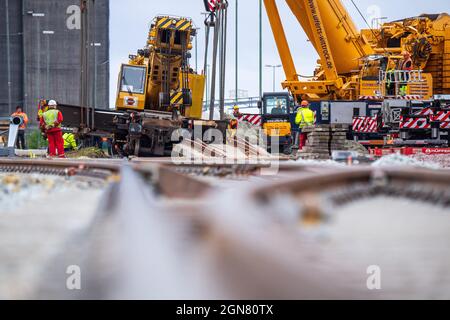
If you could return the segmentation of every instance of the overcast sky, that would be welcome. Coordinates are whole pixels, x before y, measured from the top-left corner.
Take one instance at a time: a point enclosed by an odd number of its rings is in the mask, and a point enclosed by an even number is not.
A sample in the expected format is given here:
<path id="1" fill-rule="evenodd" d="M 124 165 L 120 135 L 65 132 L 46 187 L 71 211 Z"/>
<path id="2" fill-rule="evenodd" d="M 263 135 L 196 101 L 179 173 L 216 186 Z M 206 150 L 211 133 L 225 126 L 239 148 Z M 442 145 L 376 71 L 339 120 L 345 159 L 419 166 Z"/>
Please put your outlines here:
<path id="1" fill-rule="evenodd" d="M 119 67 L 121 63 L 127 62 L 128 55 L 134 53 L 145 45 L 151 20 L 158 15 L 170 15 L 190 17 L 201 30 L 198 40 L 198 59 L 199 71 L 202 71 L 204 44 L 204 16 L 200 13 L 205 12 L 203 0 L 110 0 L 111 17 L 110 24 L 111 105 L 114 105 Z M 239 0 L 239 89 L 247 90 L 250 96 L 257 96 L 259 91 L 258 76 L 259 65 L 258 61 L 258 0 Z M 369 22 L 375 17 L 387 17 L 390 21 L 423 13 L 433 13 L 450 12 L 449 0 L 354 0 Z M 283 0 L 278 0 L 279 9 L 297 68 L 297 72 L 303 75 L 311 74 L 315 67 L 318 56 L 310 44 L 297 21 Z M 226 96 L 229 97 L 229 91 L 234 89 L 235 69 L 235 8 L 236 0 L 229 0 L 229 14 Z M 263 7 L 263 64 L 281 64 L 265 10 Z M 342 0 L 355 22 L 359 28 L 366 28 L 364 21 L 358 13 L 350 0 Z M 272 71 L 265 68 L 263 74 L 263 91 L 272 91 Z M 280 82 L 286 77 L 280 68 L 277 72 L 276 90 L 281 90 Z M 195 69 L 195 53 L 193 49 L 191 64 Z"/>

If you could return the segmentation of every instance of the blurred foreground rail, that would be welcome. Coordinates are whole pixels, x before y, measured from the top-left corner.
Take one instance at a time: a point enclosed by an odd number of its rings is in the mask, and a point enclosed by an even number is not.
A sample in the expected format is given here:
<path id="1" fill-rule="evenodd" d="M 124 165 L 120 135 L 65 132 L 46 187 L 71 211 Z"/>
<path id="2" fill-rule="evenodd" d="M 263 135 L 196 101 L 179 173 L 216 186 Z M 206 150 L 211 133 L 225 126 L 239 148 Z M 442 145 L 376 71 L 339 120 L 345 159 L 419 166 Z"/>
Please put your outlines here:
<path id="1" fill-rule="evenodd" d="M 48 257 L 32 290 L 23 296 L 0 292 L 2 298 L 11 296 L 59 299 L 191 299 L 212 298 L 273 299 L 410 298 L 450 298 L 450 182 L 450 171 L 411 169 L 305 167 L 285 164 L 280 166 L 278 175 L 253 181 L 227 180 L 243 176 L 256 178 L 268 165 L 233 166 L 229 165 L 211 166 L 187 165 L 175 166 L 167 161 L 137 161 L 130 162 L 72 161 L 0 162 L 0 172 L 34 172 L 41 167 L 43 173 L 60 175 L 72 171 L 73 175 L 105 179 L 107 183 L 98 203 L 90 203 L 97 210 L 86 226 L 68 234 L 53 254 Z M 72 265 L 81 269 L 81 290 L 69 290 L 67 286 L 68 270 Z M 380 270 L 381 288 L 371 288 L 371 270 Z M 212 183 L 198 177 L 211 175 L 218 183 Z"/>

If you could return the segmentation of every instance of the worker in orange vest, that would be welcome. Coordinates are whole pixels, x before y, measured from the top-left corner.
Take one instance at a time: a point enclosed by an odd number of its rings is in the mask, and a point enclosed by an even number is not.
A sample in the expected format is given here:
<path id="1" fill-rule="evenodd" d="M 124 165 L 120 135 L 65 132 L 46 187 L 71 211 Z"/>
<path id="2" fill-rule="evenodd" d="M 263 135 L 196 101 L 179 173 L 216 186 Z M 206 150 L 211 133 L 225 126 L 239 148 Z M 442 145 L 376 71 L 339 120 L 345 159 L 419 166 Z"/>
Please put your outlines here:
<path id="1" fill-rule="evenodd" d="M 43 131 L 47 136 L 48 141 L 49 145 L 49 157 L 56 157 L 65 158 L 64 147 L 64 140 L 62 136 L 62 131 L 61 126 L 63 119 L 62 113 L 57 109 L 57 102 L 51 99 L 48 103 L 48 110 L 42 114 L 40 125 Z"/>
<path id="2" fill-rule="evenodd" d="M 403 58 L 400 62 L 400 68 L 398 69 L 405 71 L 411 71 L 413 68 L 413 62 L 410 53 L 407 51 L 403 51 L 402 54 Z"/>
<path id="3" fill-rule="evenodd" d="M 26 149 L 25 142 L 25 133 L 26 127 L 29 121 L 27 114 L 23 112 L 23 110 L 21 106 L 17 106 L 15 112 L 10 116 L 15 117 L 19 117 L 23 119 L 22 124 L 19 128 L 16 144 L 16 148 L 19 149 Z"/>

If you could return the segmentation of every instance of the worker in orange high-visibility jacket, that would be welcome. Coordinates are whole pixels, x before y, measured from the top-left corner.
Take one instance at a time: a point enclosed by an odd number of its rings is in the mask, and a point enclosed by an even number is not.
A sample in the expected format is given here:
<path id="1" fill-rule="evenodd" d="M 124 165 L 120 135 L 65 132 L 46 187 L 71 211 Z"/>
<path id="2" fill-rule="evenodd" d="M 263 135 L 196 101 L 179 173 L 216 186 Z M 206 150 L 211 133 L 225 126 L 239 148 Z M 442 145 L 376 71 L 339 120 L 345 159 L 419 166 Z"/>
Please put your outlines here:
<path id="1" fill-rule="evenodd" d="M 19 149 L 26 149 L 25 140 L 25 131 L 29 121 L 27 114 L 23 112 L 23 110 L 21 106 L 17 106 L 16 111 L 10 116 L 13 117 L 18 117 L 22 118 L 23 121 L 19 128 L 16 144 L 16 148 Z"/>
<path id="2" fill-rule="evenodd" d="M 405 71 L 411 71 L 413 68 L 413 59 L 412 61 L 411 55 L 408 51 L 404 51 L 402 52 L 403 60 L 402 58 L 399 62 L 399 69 Z"/>
<path id="3" fill-rule="evenodd" d="M 64 141 L 62 135 L 61 122 L 62 124 L 63 118 L 62 114 L 57 108 L 57 104 L 55 100 L 50 100 L 48 104 L 48 110 L 42 114 L 40 124 L 43 131 L 46 135 L 48 140 L 49 146 L 49 157 L 56 157 L 65 158 L 64 147 Z"/>

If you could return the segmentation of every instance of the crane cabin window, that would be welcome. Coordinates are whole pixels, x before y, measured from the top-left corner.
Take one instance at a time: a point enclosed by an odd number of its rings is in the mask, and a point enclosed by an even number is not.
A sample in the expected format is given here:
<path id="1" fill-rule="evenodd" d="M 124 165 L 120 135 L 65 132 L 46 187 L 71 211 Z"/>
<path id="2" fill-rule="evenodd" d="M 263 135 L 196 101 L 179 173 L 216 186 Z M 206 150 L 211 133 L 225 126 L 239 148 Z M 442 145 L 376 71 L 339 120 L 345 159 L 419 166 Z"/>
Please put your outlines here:
<path id="1" fill-rule="evenodd" d="M 138 94 L 144 94 L 146 67 L 127 66 L 122 67 L 121 87 L 121 91 L 126 92 Z"/>
<path id="2" fill-rule="evenodd" d="M 283 96 L 281 97 L 269 97 L 265 99 L 265 110 L 264 110 L 266 114 L 279 115 L 284 115 L 289 114 L 290 111 L 288 105 L 288 97 Z"/>

